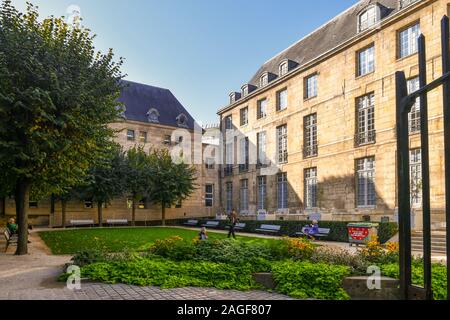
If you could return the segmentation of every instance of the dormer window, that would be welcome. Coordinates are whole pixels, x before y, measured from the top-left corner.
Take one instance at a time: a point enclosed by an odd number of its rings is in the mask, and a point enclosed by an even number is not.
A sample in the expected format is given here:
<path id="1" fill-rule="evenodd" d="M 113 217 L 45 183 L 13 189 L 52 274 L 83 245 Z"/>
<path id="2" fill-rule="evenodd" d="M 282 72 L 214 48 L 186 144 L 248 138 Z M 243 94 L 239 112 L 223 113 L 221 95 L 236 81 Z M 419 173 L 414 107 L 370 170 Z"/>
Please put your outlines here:
<path id="1" fill-rule="evenodd" d="M 366 30 L 374 26 L 380 19 L 380 10 L 379 6 L 375 5 L 371 5 L 361 12 L 358 17 L 358 31 L 361 32 Z"/>
<path id="2" fill-rule="evenodd" d="M 124 119 L 126 119 L 126 106 L 124 105 L 120 105 L 122 106 L 117 106 L 116 108 L 119 114 L 119 118 L 120 117 Z"/>
<path id="3" fill-rule="evenodd" d="M 281 63 L 279 67 L 279 75 L 282 76 L 288 73 L 289 70 L 288 61 L 285 61 Z"/>
<path id="4" fill-rule="evenodd" d="M 183 114 L 181 114 L 176 118 L 178 126 L 181 127 L 187 128 L 188 126 L 188 119 L 186 115 L 182 113 Z"/>
<path id="5" fill-rule="evenodd" d="M 400 0 L 400 9 L 402 9 L 408 6 L 413 3 L 419 1 L 417 0 Z"/>
<path id="6" fill-rule="evenodd" d="M 229 96 L 230 98 L 230 104 L 232 104 L 239 100 L 241 97 L 241 93 L 237 92 L 232 92 L 232 94 L 231 92 Z"/>
<path id="7" fill-rule="evenodd" d="M 244 86 L 242 89 L 242 94 L 243 96 L 247 96 L 249 92 L 248 87 L 249 86 Z"/>
<path id="8" fill-rule="evenodd" d="M 260 87 L 264 87 L 264 86 L 268 85 L 269 81 L 269 78 L 267 73 L 266 73 L 262 75 L 260 79 Z"/>
<path id="9" fill-rule="evenodd" d="M 148 121 L 151 123 L 159 123 L 159 117 L 160 115 L 157 109 L 153 108 L 147 112 Z"/>
<path id="10" fill-rule="evenodd" d="M 249 84 L 244 84 L 246 85 L 242 86 L 241 90 L 242 94 L 242 97 L 245 97 L 246 96 L 255 90 L 257 87 L 254 86 Z"/>

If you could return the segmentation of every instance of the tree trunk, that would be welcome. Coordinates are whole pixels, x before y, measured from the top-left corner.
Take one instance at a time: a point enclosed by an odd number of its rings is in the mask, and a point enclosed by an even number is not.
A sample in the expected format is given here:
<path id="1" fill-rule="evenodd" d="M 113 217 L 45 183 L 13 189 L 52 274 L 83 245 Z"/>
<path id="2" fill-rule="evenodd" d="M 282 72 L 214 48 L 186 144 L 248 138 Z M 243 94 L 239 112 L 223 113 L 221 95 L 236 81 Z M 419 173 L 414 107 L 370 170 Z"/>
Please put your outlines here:
<path id="1" fill-rule="evenodd" d="M 165 203 L 162 203 L 162 226 L 165 227 L 166 223 L 165 219 L 166 219 L 165 215 L 166 207 Z"/>
<path id="2" fill-rule="evenodd" d="M 98 208 L 98 217 L 99 227 L 103 227 L 103 203 L 100 201 L 97 202 Z"/>
<path id="3" fill-rule="evenodd" d="M 67 200 L 61 200 L 61 204 L 62 220 L 62 228 L 66 228 L 66 214 Z"/>
<path id="4" fill-rule="evenodd" d="M 15 192 L 16 213 L 17 217 L 18 233 L 18 242 L 17 246 L 16 255 L 24 255 L 28 254 L 28 216 L 29 196 L 31 185 L 30 181 L 26 180 L 19 180 L 16 185 Z"/>
<path id="5" fill-rule="evenodd" d="M 6 214 L 6 197 L 2 197 L 0 200 L 0 216 L 4 217 Z"/>
<path id="6" fill-rule="evenodd" d="M 135 199 L 133 199 L 132 202 L 132 220 L 131 225 L 134 226 L 135 226 L 135 208 L 136 210 L 135 206 L 136 205 L 135 203 Z"/>

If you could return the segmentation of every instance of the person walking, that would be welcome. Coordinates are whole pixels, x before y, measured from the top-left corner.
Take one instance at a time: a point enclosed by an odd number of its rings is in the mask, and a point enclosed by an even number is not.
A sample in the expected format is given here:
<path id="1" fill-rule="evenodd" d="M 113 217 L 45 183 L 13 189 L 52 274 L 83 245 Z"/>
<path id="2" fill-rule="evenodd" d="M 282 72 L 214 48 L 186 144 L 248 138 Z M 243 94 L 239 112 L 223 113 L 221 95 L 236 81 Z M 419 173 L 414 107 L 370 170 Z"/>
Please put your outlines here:
<path id="1" fill-rule="evenodd" d="M 235 209 L 233 209 L 229 217 L 230 223 L 230 229 L 228 234 L 228 238 L 230 238 L 232 235 L 235 240 L 236 238 L 235 231 L 235 227 L 238 221 L 238 217 L 236 212 Z"/>

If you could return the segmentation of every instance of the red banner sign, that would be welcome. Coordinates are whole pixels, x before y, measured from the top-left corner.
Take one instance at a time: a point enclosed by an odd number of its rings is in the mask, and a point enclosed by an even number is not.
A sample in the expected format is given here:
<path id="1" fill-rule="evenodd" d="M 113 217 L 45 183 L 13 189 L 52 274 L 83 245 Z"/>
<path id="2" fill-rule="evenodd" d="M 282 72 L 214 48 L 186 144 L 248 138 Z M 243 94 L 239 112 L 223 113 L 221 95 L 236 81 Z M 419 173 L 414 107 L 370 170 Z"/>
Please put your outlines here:
<path id="1" fill-rule="evenodd" d="M 369 235 L 369 229 L 367 228 L 363 228 L 349 227 L 348 229 L 350 237 L 355 240 L 360 241 L 365 240 Z"/>

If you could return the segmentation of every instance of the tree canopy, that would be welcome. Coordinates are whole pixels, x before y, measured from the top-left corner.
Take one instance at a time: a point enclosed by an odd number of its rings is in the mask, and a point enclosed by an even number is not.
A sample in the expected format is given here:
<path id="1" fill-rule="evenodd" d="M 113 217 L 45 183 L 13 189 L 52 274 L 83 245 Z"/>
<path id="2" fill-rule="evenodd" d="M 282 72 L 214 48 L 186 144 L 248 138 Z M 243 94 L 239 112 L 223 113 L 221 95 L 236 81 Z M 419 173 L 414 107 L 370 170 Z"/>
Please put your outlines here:
<path id="1" fill-rule="evenodd" d="M 26 13 L 19 13 L 12 5 L 10 0 L 4 0 L 0 7 L 0 173 L 0 183 L 7 185 L 4 189 L 14 191 L 19 228 L 19 244 L 16 254 L 25 254 L 27 250 L 27 204 L 31 188 L 43 196 L 61 193 L 80 182 L 96 161 L 103 156 L 102 150 L 111 143 L 114 131 L 107 125 L 117 119 L 120 112 L 117 101 L 120 94 L 122 74 L 120 70 L 122 59 L 115 62 L 112 50 L 104 54 L 96 51 L 93 42 L 94 37 L 89 29 L 67 24 L 63 18 L 52 17 L 40 20 L 37 8 L 29 4 Z"/>

